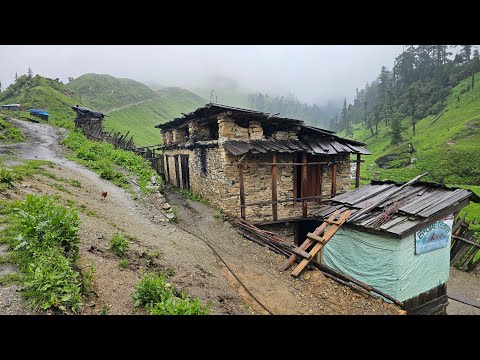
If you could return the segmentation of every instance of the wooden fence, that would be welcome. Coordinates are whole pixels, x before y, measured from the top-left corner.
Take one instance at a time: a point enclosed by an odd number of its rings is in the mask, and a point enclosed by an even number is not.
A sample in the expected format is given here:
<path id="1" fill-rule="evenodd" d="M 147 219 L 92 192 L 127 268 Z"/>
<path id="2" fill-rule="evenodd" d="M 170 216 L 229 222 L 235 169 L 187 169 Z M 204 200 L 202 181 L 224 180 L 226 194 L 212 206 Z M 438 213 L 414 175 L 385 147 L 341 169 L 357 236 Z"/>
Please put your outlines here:
<path id="1" fill-rule="evenodd" d="M 129 139 L 129 130 L 124 136 L 119 132 L 114 132 L 112 129 L 109 133 L 103 130 L 102 121 L 98 119 L 82 118 L 75 118 L 75 124 L 77 128 L 81 128 L 86 137 L 91 140 L 100 141 L 106 141 L 112 144 L 117 148 L 131 151 L 143 157 L 151 163 L 152 168 L 164 179 L 164 170 L 163 157 L 161 153 L 155 153 L 160 144 L 137 148 L 134 143 L 132 135 Z"/>
<path id="2" fill-rule="evenodd" d="M 469 229 L 470 224 L 465 221 L 465 216 L 462 218 L 458 218 L 453 227 L 453 231 L 450 254 L 450 265 L 462 270 L 476 274 L 480 274 L 480 238 L 476 237 L 474 231 Z"/>

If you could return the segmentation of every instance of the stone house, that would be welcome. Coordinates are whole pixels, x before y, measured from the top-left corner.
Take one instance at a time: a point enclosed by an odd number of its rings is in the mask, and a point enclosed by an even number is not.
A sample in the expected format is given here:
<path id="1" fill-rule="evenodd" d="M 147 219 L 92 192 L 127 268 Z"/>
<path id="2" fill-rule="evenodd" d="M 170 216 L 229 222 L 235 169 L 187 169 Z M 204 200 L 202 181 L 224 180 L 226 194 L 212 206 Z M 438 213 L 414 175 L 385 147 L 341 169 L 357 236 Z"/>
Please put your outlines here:
<path id="1" fill-rule="evenodd" d="M 178 187 L 200 195 L 229 215 L 238 216 L 257 225 L 272 226 L 287 238 L 302 238 L 303 233 L 309 231 L 315 222 L 306 211 L 321 206 L 322 200 L 349 191 L 351 183 L 350 171 L 352 162 L 356 164 L 356 187 L 359 187 L 359 173 L 362 154 L 370 154 L 362 143 L 338 137 L 331 131 L 309 126 L 300 120 L 281 117 L 262 112 L 211 103 L 179 118 L 156 126 L 161 129 L 163 144 L 160 148 L 163 153 L 163 171 L 166 182 Z M 349 160 L 352 154 L 356 155 L 353 161 Z"/>

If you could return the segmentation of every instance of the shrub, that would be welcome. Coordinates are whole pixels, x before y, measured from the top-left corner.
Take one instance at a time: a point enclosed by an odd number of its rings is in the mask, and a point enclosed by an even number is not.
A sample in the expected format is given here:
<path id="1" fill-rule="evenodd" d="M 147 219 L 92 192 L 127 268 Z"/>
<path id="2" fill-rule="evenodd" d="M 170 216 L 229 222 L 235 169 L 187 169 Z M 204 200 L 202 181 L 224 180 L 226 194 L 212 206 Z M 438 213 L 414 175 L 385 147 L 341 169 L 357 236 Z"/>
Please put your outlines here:
<path id="1" fill-rule="evenodd" d="M 112 236 L 112 237 L 110 241 L 110 245 L 109 249 L 116 255 L 120 257 L 123 257 L 128 250 L 130 245 L 128 239 L 124 236 L 121 234 L 117 233 Z"/>
<path id="2" fill-rule="evenodd" d="M 4 185 L 4 187 L 9 188 L 13 186 L 13 182 L 15 181 L 15 177 L 12 171 L 2 168 L 1 170 L 0 168 L 0 190 L 2 189 L 2 185 Z"/>
<path id="3" fill-rule="evenodd" d="M 126 268 L 128 267 L 130 263 L 128 259 L 121 259 L 119 262 L 120 267 L 122 268 Z"/>
<path id="4" fill-rule="evenodd" d="M 175 288 L 173 284 L 166 282 L 166 275 L 157 275 L 145 274 L 142 280 L 135 286 L 136 292 L 132 295 L 135 300 L 135 307 L 143 306 L 148 310 L 151 315 L 207 315 L 210 311 L 208 307 L 203 305 L 199 299 L 192 299 L 186 294 L 182 293 L 179 297 L 175 296 Z"/>
<path id="5" fill-rule="evenodd" d="M 19 207 L 17 215 L 23 228 L 22 235 L 25 244 L 33 251 L 38 248 L 42 249 L 47 246 L 59 245 L 67 252 L 71 252 L 73 257 L 78 256 L 78 242 L 79 244 L 78 231 L 79 219 L 75 210 L 56 205 L 54 203 L 55 199 L 45 195 L 41 196 L 29 194 Z"/>
<path id="6" fill-rule="evenodd" d="M 63 311 L 67 311 L 67 307 L 74 312 L 80 304 L 80 293 L 81 291 L 77 273 L 71 268 L 71 260 L 65 257 L 58 246 L 42 249 L 42 252 L 36 252 L 33 256 L 33 261 L 28 265 L 27 272 L 27 278 L 24 284 L 24 296 L 36 307 L 40 306 L 43 310 L 52 307 L 56 307 Z"/>

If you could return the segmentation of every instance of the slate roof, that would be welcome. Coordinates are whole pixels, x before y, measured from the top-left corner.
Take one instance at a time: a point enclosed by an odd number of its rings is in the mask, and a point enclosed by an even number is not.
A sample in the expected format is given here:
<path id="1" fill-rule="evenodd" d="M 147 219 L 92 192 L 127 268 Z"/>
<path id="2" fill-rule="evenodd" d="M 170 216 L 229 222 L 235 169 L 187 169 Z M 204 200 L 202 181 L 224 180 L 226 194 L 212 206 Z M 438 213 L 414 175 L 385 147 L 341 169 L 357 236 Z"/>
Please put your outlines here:
<path id="1" fill-rule="evenodd" d="M 347 221 L 347 226 L 370 232 L 383 234 L 403 238 L 436 221 L 443 217 L 455 212 L 468 205 L 469 201 L 480 202 L 480 198 L 469 190 L 450 188 L 439 184 L 420 182 L 404 188 L 397 194 L 390 198 L 387 197 L 402 185 L 392 182 L 373 182 L 368 185 L 332 198 L 325 206 L 310 212 L 312 216 L 321 219 L 327 218 L 332 213 L 337 210 L 343 211 L 348 209 L 352 210 L 352 216 L 358 211 L 367 207 L 382 199 L 386 199 L 383 203 L 352 221 Z"/>

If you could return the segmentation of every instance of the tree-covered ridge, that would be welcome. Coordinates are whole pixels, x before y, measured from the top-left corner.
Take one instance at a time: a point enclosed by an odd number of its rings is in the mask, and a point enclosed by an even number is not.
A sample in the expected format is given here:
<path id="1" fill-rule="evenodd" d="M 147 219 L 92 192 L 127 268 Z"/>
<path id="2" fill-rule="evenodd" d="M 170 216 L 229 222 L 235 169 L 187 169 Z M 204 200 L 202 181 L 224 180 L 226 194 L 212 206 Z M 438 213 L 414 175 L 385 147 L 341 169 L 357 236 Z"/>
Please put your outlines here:
<path id="1" fill-rule="evenodd" d="M 364 123 L 372 135 L 377 134 L 381 121 L 390 128 L 391 143 L 395 145 L 402 142 L 402 119 L 408 116 L 412 133 L 415 137 L 417 121 L 429 115 L 438 115 L 445 109 L 447 96 L 451 93 L 452 88 L 465 78 L 471 77 L 471 84 L 461 91 L 470 91 L 475 85 L 475 73 L 480 71 L 480 56 L 478 50 L 472 45 L 458 45 L 454 46 L 442 45 L 409 45 L 395 60 L 392 71 L 383 66 L 378 78 L 361 90 L 356 89 L 356 94 L 352 104 L 344 103 L 340 118 L 332 120 L 332 126 L 339 131 L 345 130 L 347 136 L 352 136 L 352 124 Z M 458 51 L 453 58 L 453 51 Z"/>
<path id="2" fill-rule="evenodd" d="M 248 94 L 248 103 L 250 109 L 261 111 L 273 114 L 280 114 L 280 116 L 294 118 L 303 120 L 310 125 L 322 128 L 328 128 L 332 129 L 333 124 L 329 122 L 329 118 L 338 111 L 338 107 L 331 102 L 324 106 L 312 105 L 302 102 L 291 93 L 286 96 L 280 96 L 272 97 L 267 94 L 257 93 L 257 94 Z"/>

